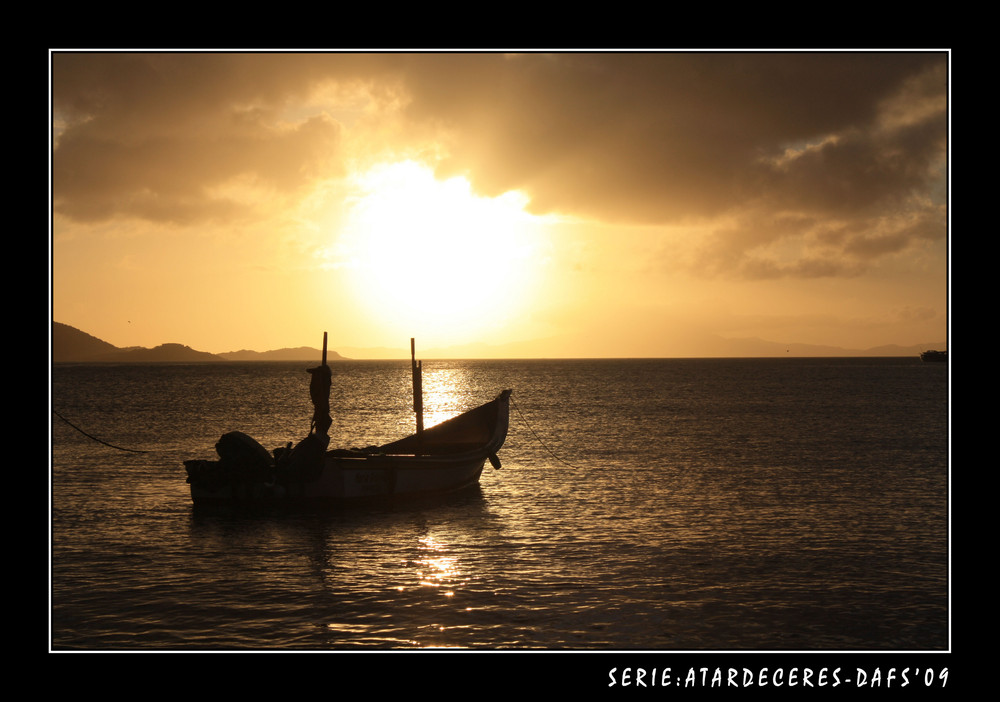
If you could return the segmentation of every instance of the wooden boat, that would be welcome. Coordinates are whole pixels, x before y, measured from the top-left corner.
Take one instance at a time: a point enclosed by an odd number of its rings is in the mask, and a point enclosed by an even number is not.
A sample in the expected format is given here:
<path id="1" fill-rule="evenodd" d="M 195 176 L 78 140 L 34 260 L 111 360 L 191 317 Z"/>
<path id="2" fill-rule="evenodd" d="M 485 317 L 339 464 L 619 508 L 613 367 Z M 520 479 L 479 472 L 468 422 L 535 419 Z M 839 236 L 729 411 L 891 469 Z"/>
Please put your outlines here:
<path id="1" fill-rule="evenodd" d="M 931 350 L 921 352 L 920 357 L 923 362 L 947 362 L 947 351 Z"/>
<path id="2" fill-rule="evenodd" d="M 271 452 L 242 432 L 227 432 L 215 446 L 220 460 L 189 460 L 184 462 L 194 505 L 257 504 L 333 504 L 401 499 L 445 494 L 477 485 L 487 459 L 497 470 L 501 467 L 497 455 L 507 436 L 511 390 L 503 390 L 495 399 L 425 430 L 422 421 L 421 363 L 413 359 L 414 407 L 417 412 L 417 431 L 413 435 L 382 445 L 359 449 L 329 449 L 329 438 L 322 427 L 322 401 L 312 394 L 319 422 L 314 421 L 314 430 L 293 449 L 291 442 Z M 323 363 L 326 367 L 326 338 L 324 334 Z"/>

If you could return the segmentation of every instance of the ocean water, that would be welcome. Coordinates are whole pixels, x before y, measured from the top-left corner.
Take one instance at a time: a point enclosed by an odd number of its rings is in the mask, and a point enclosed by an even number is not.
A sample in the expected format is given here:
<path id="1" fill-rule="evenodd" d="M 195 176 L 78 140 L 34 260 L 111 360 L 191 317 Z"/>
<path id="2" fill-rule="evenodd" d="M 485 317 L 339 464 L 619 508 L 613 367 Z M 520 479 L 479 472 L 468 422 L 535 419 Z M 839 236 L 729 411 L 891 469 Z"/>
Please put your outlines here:
<path id="1" fill-rule="evenodd" d="M 906 358 L 512 361 L 424 361 L 425 423 L 430 425 L 514 388 L 510 431 L 498 471 L 487 465 L 478 490 L 438 500 L 374 508 L 256 514 L 204 514 L 192 508 L 182 460 L 215 457 L 214 444 L 223 433 L 238 428 L 272 449 L 309 432 L 308 363 L 236 363 L 173 365 L 58 364 L 52 367 L 50 645 L 52 651 L 244 650 L 327 651 L 450 649 L 516 651 L 939 651 L 949 648 L 949 378 L 947 366 Z M 412 432 L 409 362 L 353 362 L 333 364 L 331 443 L 346 447 L 381 443 Z"/>

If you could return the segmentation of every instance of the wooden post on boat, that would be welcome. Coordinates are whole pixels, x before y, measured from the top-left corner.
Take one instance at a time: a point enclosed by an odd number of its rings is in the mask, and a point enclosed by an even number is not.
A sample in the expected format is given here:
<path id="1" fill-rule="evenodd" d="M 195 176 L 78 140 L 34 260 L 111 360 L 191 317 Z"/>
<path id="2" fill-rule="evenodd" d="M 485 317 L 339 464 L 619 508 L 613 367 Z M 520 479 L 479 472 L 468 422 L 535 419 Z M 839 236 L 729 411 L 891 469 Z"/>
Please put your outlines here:
<path id="1" fill-rule="evenodd" d="M 416 415 L 417 431 L 417 436 L 422 438 L 423 426 L 422 382 L 422 362 L 415 359 L 415 339 L 411 337 L 411 365 L 413 384 L 413 407 Z"/>

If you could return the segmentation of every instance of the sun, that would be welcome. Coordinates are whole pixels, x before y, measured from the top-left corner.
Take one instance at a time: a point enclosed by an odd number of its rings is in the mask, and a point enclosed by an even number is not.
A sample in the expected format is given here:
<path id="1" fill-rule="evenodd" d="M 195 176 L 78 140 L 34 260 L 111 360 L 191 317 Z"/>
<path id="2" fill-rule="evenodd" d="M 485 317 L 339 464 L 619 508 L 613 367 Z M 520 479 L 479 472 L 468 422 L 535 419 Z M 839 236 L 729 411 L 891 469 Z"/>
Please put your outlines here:
<path id="1" fill-rule="evenodd" d="M 353 287 L 361 305 L 381 323 L 406 336 L 418 335 L 432 343 L 456 343 L 482 338 L 483 331 L 496 330 L 523 310 L 537 283 L 543 222 L 524 211 L 526 199 L 515 192 L 494 198 L 478 197 L 463 176 L 439 182 L 428 167 L 410 161 L 375 167 L 357 178 L 358 198 L 354 200 L 341 238 L 342 250 L 349 256 Z"/>

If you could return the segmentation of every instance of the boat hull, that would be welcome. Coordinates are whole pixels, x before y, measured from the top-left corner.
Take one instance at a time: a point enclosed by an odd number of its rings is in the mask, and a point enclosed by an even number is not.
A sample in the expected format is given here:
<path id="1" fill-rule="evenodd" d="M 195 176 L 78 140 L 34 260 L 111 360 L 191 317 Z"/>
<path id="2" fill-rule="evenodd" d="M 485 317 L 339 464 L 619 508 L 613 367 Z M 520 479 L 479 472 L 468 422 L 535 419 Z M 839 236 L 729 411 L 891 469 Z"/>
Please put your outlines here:
<path id="1" fill-rule="evenodd" d="M 213 489 L 192 482 L 191 493 L 194 503 L 198 505 L 247 502 L 319 504 L 409 498 L 448 494 L 477 485 L 487 458 L 472 458 L 457 462 L 442 463 L 432 460 L 422 460 L 418 457 L 387 457 L 376 461 L 356 461 L 349 459 L 328 458 L 319 477 L 313 481 L 266 482 L 262 481 L 246 482 L 233 481 Z"/>
<path id="2" fill-rule="evenodd" d="M 508 428 L 510 390 L 504 390 L 495 400 L 422 432 L 389 444 L 364 450 L 324 450 L 318 464 L 307 472 L 281 471 L 281 465 L 261 466 L 259 452 L 255 469 L 226 470 L 222 478 L 208 479 L 205 469 L 219 466 L 220 462 L 187 461 L 192 500 L 197 505 L 265 504 L 318 505 L 401 500 L 454 493 L 477 485 L 487 460 L 499 469 L 497 454 L 505 441 Z"/>

